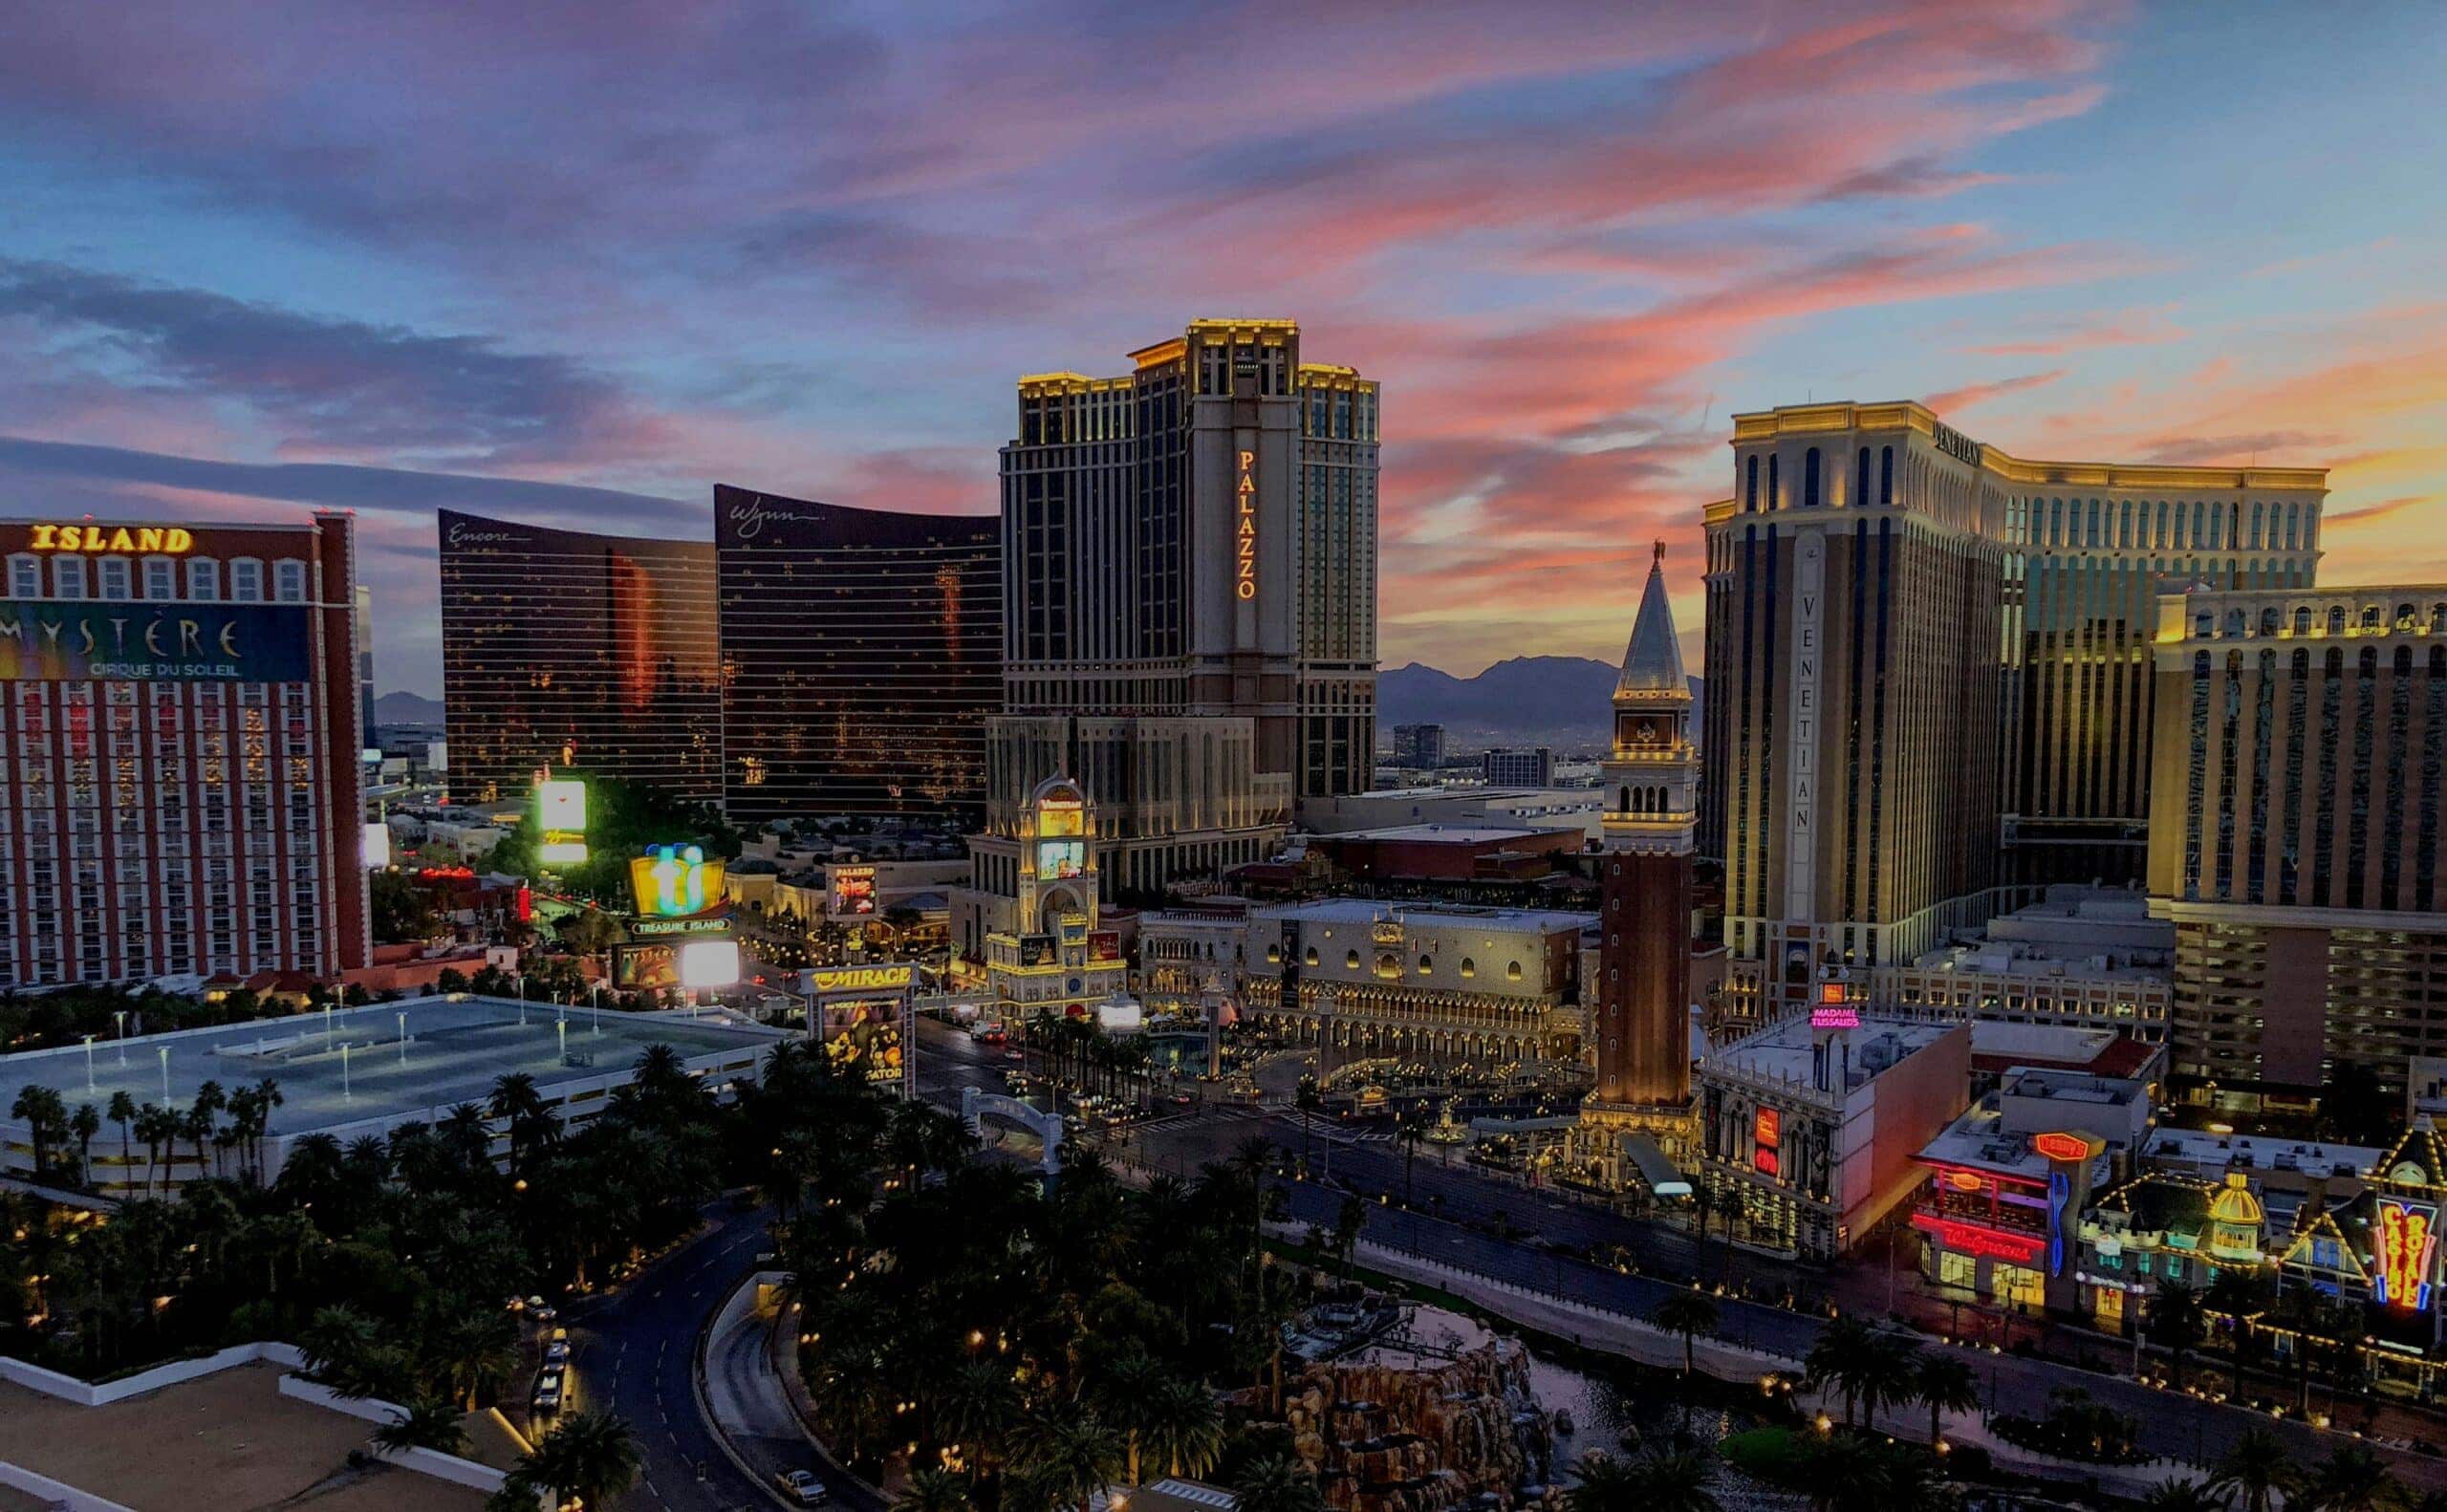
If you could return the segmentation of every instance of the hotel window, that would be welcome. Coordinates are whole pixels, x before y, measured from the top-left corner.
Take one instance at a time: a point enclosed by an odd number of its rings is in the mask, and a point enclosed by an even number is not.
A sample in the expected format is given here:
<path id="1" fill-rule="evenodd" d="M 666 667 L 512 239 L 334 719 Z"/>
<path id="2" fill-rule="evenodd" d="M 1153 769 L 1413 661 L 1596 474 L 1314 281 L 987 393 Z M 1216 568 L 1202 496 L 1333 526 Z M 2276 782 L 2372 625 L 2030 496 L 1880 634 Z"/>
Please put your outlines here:
<path id="1" fill-rule="evenodd" d="M 1820 505 L 1821 453 L 1817 446 L 1807 448 L 1805 460 L 1804 503 L 1806 508 L 1816 508 Z"/>
<path id="2" fill-rule="evenodd" d="M 250 558 L 239 558 L 231 561 L 229 578 L 230 599 L 241 602 L 258 602 L 264 598 L 263 562 Z"/>
<path id="3" fill-rule="evenodd" d="M 143 597 L 154 600 L 171 600 L 177 597 L 176 563 L 173 558 L 155 556 L 143 560 Z"/>
<path id="4" fill-rule="evenodd" d="M 101 558 L 97 565 L 98 595 L 102 599 L 116 601 L 126 600 L 132 596 L 131 565 L 127 558 L 117 556 Z"/>
<path id="5" fill-rule="evenodd" d="M 1745 474 L 1745 510 L 1755 511 L 1759 506 L 1759 459 L 1755 455 L 1746 460 Z"/>
<path id="6" fill-rule="evenodd" d="M 187 598 L 201 600 L 216 600 L 220 598 L 219 563 L 215 559 L 189 557 L 186 562 Z"/>
<path id="7" fill-rule="evenodd" d="M 1894 495 L 1894 448 L 1890 445 L 1881 448 L 1879 501 L 1880 505 L 1892 505 Z"/>
<path id="8" fill-rule="evenodd" d="M 305 602 L 307 595 L 307 565 L 303 560 L 288 559 L 275 563 L 276 600 L 289 603 Z"/>
<path id="9" fill-rule="evenodd" d="M 1460 963 L 1459 975 L 1466 980 L 1475 977 L 1475 963 L 1472 958 L 1464 957 Z"/>
<path id="10" fill-rule="evenodd" d="M 86 594 L 85 561 L 80 557 L 69 556 L 57 556 L 53 559 L 54 595 L 62 599 L 83 598 Z"/>
<path id="11" fill-rule="evenodd" d="M 38 598 L 43 597 L 41 565 L 39 559 L 32 555 L 22 553 L 11 556 L 9 577 L 11 596 L 21 598 Z"/>
<path id="12" fill-rule="evenodd" d="M 1771 511 L 1780 508 L 1780 458 L 1771 452 L 1767 460 L 1766 488 L 1767 508 Z"/>

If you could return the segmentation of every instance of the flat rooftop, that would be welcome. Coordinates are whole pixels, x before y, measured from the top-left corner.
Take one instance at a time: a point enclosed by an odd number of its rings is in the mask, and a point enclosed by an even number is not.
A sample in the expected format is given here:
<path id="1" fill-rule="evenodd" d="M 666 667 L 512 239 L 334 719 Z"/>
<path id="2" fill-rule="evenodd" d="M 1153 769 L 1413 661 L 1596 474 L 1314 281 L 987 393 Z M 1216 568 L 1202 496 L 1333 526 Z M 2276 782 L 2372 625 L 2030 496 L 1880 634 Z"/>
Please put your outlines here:
<path id="1" fill-rule="evenodd" d="M 116 1091 L 126 1090 L 136 1101 L 187 1106 L 207 1079 L 231 1090 L 269 1077 L 277 1083 L 284 1102 L 271 1113 L 266 1133 L 289 1137 L 363 1120 L 442 1112 L 487 1095 L 498 1077 L 524 1071 L 544 1091 L 630 1070 L 650 1045 L 668 1045 L 686 1061 L 761 1047 L 788 1034 L 670 1010 L 648 1013 L 602 1012 L 598 1019 L 584 1004 L 568 1009 L 565 1029 L 553 1004 L 526 1004 L 508 1000 L 437 997 L 97 1043 L 89 1055 L 82 1046 L 0 1056 L 0 1111 L 27 1085 L 49 1085 L 73 1108 L 88 1100 L 102 1109 Z"/>
<path id="2" fill-rule="evenodd" d="M 1813 1073 L 1814 1032 L 1807 1014 L 1777 1023 L 1722 1048 L 1703 1060 L 1702 1069 L 1716 1069 L 1750 1078 L 1809 1086 Z M 1883 1020 L 1864 1015 L 1858 1028 L 1842 1031 L 1839 1037 L 1850 1048 L 1848 1091 L 1860 1088 L 1947 1035 L 1966 1028 L 1964 1025 L 1913 1020 Z"/>
<path id="3" fill-rule="evenodd" d="M 261 1364 L 241 1367 L 98 1408 L 88 1408 L 0 1382 L 0 1458 L 97 1497 L 137 1509 L 178 1507 L 184 1512 L 242 1512 L 295 1502 L 325 1512 L 480 1512 L 485 1494 L 392 1465 L 354 1472 L 347 1464 L 349 1453 L 365 1445 L 374 1424 L 276 1394 L 279 1367 Z"/>
<path id="4" fill-rule="evenodd" d="M 1420 823 L 1343 832 L 1320 838 L 1337 842 L 1363 841 L 1473 845 L 1534 840 L 1553 836 L 1569 836 L 1576 840 L 1584 832 L 1579 829 L 1541 829 L 1518 826 L 1478 826 L 1460 824 Z"/>
<path id="5" fill-rule="evenodd" d="M 1595 915 L 1570 911 L 1484 907 L 1458 904 L 1409 904 L 1360 898 L 1328 898 L 1301 903 L 1274 906 L 1253 911 L 1255 917 L 1334 923 L 1369 924 L 1379 919 L 1446 927 L 1466 927 L 1475 923 L 1500 929 L 1546 933 L 1583 929 L 1593 921 Z"/>
<path id="6" fill-rule="evenodd" d="M 2256 1173 L 2296 1171 L 2314 1176 L 2361 1177 L 2388 1156 L 2384 1149 L 2161 1127 L 2145 1148 L 2149 1163 L 2161 1167 L 2191 1168 L 2191 1174 L 2215 1177 L 2230 1166 Z"/>

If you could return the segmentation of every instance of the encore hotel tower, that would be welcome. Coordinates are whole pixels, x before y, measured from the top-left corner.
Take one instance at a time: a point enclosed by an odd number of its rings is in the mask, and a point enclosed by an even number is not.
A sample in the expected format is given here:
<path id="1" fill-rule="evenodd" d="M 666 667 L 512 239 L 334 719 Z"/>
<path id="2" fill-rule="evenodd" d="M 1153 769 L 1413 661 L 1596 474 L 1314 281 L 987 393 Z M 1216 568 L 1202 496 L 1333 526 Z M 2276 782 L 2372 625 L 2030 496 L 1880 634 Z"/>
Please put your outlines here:
<path id="1" fill-rule="evenodd" d="M 515 804 L 547 767 L 615 777 L 722 807 L 734 823 L 834 815 L 975 815 L 984 799 L 984 721 L 1000 697 L 1000 559 L 996 520 L 841 508 L 718 486 L 714 542 L 656 540 L 567 531 L 448 512 L 441 517 L 444 691 L 455 795 L 472 803 Z"/>
<path id="2" fill-rule="evenodd" d="M 1804 405 L 1735 416 L 1733 496 L 1707 508 L 1706 722 L 1700 850 L 1726 861 L 1729 1009 L 1772 1020 L 1802 1005 L 1817 972 L 1907 962 L 1943 941 L 1947 928 L 1978 924 L 2021 890 L 2094 877 L 2137 884 L 2146 870 L 2158 595 L 2198 585 L 2226 590 L 2306 588 L 2313 579 L 2326 471 L 2025 461 L 1968 438 L 1916 403 Z"/>
<path id="3" fill-rule="evenodd" d="M 635 538 L 552 529 L 443 510 L 439 521 L 445 713 L 453 793 L 463 803 L 521 803 L 540 770 L 570 768 L 651 785 L 680 798 L 711 802 L 721 795 L 715 551 L 711 543 Z"/>
<path id="4" fill-rule="evenodd" d="M 8 597 L 0 603 L 0 680 L 5 680 L 6 776 L 0 778 L 0 990 L 294 972 L 325 976 L 366 963 L 369 949 L 360 810 L 360 699 L 353 523 L 344 512 L 318 511 L 311 523 L 164 525 L 0 521 Z"/>

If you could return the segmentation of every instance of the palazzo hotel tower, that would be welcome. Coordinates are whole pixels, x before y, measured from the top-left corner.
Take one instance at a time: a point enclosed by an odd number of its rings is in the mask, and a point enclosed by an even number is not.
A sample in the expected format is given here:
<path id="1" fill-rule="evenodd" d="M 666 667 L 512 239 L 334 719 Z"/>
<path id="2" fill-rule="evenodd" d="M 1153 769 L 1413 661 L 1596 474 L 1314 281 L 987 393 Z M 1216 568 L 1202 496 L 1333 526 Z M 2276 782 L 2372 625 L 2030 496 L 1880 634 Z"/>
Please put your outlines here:
<path id="1" fill-rule="evenodd" d="M 1303 361 L 1298 325 L 1282 319 L 1199 319 L 1176 335 L 1132 354 L 1132 372 L 1105 378 L 1060 371 L 1019 379 L 1016 436 L 1001 454 L 1005 621 L 1003 714 L 988 726 L 988 833 L 976 843 L 978 891 L 1006 900 L 1018 896 L 1016 828 L 1026 796 L 1057 772 L 1076 779 L 1103 818 L 1097 856 L 1108 889 L 1142 891 L 1269 854 L 1299 798 L 1364 789 L 1373 773 L 1375 719 L 1377 387 L 1349 368 Z"/>
<path id="2" fill-rule="evenodd" d="M 1908 961 L 2024 894 L 2061 879 L 2139 883 L 2148 859 L 2158 595 L 2198 587 L 2227 591 L 2305 589 L 2314 578 L 2325 470 L 2025 461 L 1962 435 L 1916 402 L 1791 406 L 1735 416 L 1733 496 L 1707 507 L 1706 778 L 1699 813 L 1699 849 L 1726 862 L 1727 1012 L 1771 1020 L 1801 1009 L 1818 973 Z"/>

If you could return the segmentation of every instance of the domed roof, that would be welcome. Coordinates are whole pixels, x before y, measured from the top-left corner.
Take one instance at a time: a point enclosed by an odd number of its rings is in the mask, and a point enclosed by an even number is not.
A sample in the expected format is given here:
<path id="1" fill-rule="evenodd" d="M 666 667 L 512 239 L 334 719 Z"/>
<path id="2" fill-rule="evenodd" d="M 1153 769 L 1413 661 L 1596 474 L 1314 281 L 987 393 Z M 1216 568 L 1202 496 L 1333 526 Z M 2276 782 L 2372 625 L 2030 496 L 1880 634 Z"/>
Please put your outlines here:
<path id="1" fill-rule="evenodd" d="M 2246 1177 L 2239 1172 L 2229 1172 L 2224 1178 L 2224 1185 L 2209 1203 L 2209 1217 L 2213 1222 L 2238 1226 L 2257 1226 L 2264 1221 L 2264 1210 L 2260 1200 L 2249 1191 Z"/>
<path id="2" fill-rule="evenodd" d="M 1653 561 L 1615 689 L 1615 700 L 1663 696 L 1689 698 L 1689 688 L 1662 573 L 1663 541 L 1657 542 Z"/>

